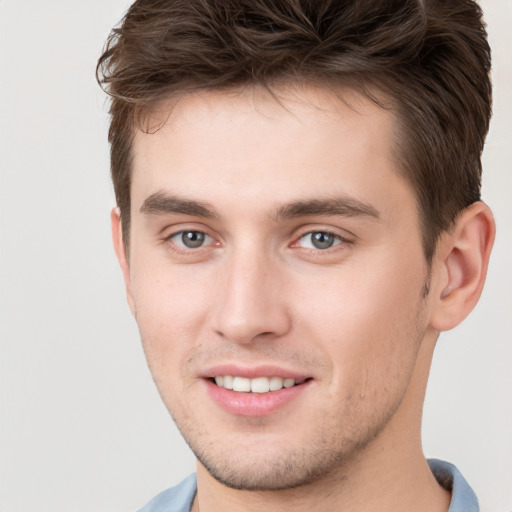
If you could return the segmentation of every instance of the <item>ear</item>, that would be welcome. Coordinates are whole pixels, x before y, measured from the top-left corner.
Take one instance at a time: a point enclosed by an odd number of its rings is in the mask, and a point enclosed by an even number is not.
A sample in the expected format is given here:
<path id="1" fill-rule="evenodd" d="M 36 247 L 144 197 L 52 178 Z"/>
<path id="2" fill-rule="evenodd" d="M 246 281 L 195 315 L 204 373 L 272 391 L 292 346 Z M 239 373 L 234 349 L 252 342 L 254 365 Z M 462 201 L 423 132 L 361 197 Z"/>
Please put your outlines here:
<path id="1" fill-rule="evenodd" d="M 495 232 L 495 224 L 493 216 L 488 206 L 481 202 L 475 202 L 461 213 L 457 219 L 453 231 L 441 237 L 436 252 L 434 266 L 436 277 L 436 283 L 432 290 L 433 294 L 433 300 L 431 314 L 431 324 L 437 331 L 443 331 L 451 329 L 460 323 L 471 311 L 475 306 L 481 294 L 485 280 L 490 254 L 494 240 Z"/>
<path id="2" fill-rule="evenodd" d="M 130 269 L 124 241 L 121 217 L 119 208 L 112 208 L 111 215 L 111 224 L 112 238 L 115 252 L 123 274 L 127 299 L 128 304 L 133 315 L 135 315 L 135 308 L 131 286 Z"/>

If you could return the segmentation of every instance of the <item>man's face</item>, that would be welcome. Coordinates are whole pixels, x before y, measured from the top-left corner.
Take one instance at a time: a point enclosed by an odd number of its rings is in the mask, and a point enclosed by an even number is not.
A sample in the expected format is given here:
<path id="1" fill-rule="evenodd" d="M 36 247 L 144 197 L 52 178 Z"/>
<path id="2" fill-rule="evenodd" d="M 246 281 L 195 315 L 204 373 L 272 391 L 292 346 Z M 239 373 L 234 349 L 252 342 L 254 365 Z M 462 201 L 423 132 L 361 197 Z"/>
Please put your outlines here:
<path id="1" fill-rule="evenodd" d="M 370 446 L 418 430 L 422 387 L 414 383 L 426 378 L 416 363 L 423 343 L 436 337 L 428 326 L 428 300 L 424 297 L 428 271 L 423 255 L 415 194 L 399 175 L 392 150 L 394 116 L 353 93 L 343 94 L 350 106 L 326 91 L 306 89 L 281 91 L 280 103 L 258 88 L 236 93 L 207 92 L 183 97 L 174 107 L 164 126 L 153 134 L 136 133 L 134 149 L 128 290 L 131 307 L 138 323 L 148 363 L 162 398 L 198 459 L 217 479 L 233 487 L 259 489 L 285 488 L 309 482 L 359 460 Z"/>

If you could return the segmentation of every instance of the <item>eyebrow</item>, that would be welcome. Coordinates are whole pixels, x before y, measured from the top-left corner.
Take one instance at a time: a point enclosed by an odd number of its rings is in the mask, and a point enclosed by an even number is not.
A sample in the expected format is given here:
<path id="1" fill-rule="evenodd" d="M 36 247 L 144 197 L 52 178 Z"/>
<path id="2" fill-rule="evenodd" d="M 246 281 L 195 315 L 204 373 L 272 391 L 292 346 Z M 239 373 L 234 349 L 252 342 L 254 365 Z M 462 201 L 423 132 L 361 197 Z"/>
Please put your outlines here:
<path id="1" fill-rule="evenodd" d="M 215 218 L 218 216 L 212 206 L 207 203 L 189 199 L 181 198 L 174 195 L 169 195 L 163 192 L 156 192 L 145 199 L 140 209 L 140 213 L 156 215 L 169 214 L 180 214 L 206 218 Z"/>
<path id="2" fill-rule="evenodd" d="M 276 221 L 280 219 L 289 219 L 304 216 L 322 215 L 327 216 L 366 217 L 372 218 L 378 220 L 380 217 L 379 212 L 369 203 L 347 196 L 335 197 L 325 199 L 316 199 L 299 201 L 288 204 L 281 207 L 274 213 L 273 217 Z"/>
<path id="3" fill-rule="evenodd" d="M 368 217 L 378 220 L 380 216 L 378 211 L 369 203 L 347 196 L 341 196 L 324 199 L 311 199 L 291 202 L 280 207 L 269 216 L 276 222 L 282 219 L 290 219 L 305 216 L 323 215 L 328 216 L 363 217 Z M 212 205 L 208 203 L 168 194 L 164 192 L 156 192 L 147 197 L 140 208 L 140 213 L 152 215 L 179 214 L 211 219 L 219 217 Z"/>

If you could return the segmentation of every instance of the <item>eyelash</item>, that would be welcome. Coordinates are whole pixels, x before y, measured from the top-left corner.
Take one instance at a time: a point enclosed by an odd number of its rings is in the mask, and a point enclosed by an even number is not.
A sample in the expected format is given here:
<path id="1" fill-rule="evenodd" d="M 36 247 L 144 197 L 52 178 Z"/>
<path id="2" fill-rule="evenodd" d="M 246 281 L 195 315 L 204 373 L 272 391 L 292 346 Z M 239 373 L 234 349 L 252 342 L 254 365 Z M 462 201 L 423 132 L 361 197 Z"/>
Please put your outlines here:
<path id="1" fill-rule="evenodd" d="M 311 236 L 315 234 L 320 234 L 330 236 L 335 238 L 334 245 L 324 249 L 316 248 L 303 248 L 303 249 L 319 255 L 326 253 L 330 253 L 337 250 L 342 248 L 338 246 L 343 246 L 354 243 L 352 241 L 345 237 L 337 233 L 332 230 L 326 229 L 310 229 L 299 234 L 291 246 L 293 247 L 298 245 L 300 241 L 307 236 Z"/>
<path id="2" fill-rule="evenodd" d="M 176 232 L 174 232 L 164 238 L 163 242 L 168 244 L 171 250 L 180 254 L 187 255 L 198 252 L 202 249 L 205 249 L 209 244 L 199 246 L 195 248 L 181 246 L 177 242 L 173 242 L 173 239 L 181 235 L 182 236 L 187 233 L 194 233 L 199 235 L 203 235 L 206 239 L 215 240 L 214 238 L 204 231 L 196 229 L 183 229 Z M 214 245 L 220 245 L 218 242 Z"/>
<path id="3" fill-rule="evenodd" d="M 312 255 L 318 255 L 318 256 L 330 254 L 335 251 L 340 250 L 347 245 L 352 245 L 353 242 L 340 234 L 328 229 L 310 229 L 300 233 L 289 246 L 293 248 L 297 247 L 302 249 Z M 201 245 L 195 248 L 182 246 L 173 240 L 175 237 L 182 236 L 187 233 L 193 233 L 204 236 L 206 241 L 210 240 L 214 242 L 213 246 L 220 246 L 221 244 L 215 241 L 215 238 L 204 231 L 197 229 L 183 229 L 170 234 L 163 239 L 163 242 L 167 244 L 172 251 L 181 255 L 199 254 L 202 249 L 206 249 L 212 245 L 211 242 Z M 300 247 L 299 242 L 306 237 L 316 234 L 322 234 L 330 237 L 334 237 L 335 240 L 332 246 L 323 249 L 311 247 Z"/>

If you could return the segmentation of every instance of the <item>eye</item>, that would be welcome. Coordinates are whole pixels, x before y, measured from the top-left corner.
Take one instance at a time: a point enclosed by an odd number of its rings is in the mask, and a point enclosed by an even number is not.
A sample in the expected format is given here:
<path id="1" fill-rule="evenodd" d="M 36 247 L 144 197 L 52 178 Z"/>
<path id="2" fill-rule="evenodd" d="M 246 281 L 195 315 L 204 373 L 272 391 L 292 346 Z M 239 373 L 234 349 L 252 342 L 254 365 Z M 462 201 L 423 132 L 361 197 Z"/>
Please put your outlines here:
<path id="1" fill-rule="evenodd" d="M 209 244 L 214 240 L 210 236 L 200 231 L 189 230 L 185 230 L 174 234 L 169 238 L 174 244 L 181 248 L 188 249 L 196 249 L 201 247 L 207 244 Z"/>
<path id="2" fill-rule="evenodd" d="M 303 235 L 298 239 L 297 245 L 307 249 L 325 250 L 340 244 L 344 240 L 341 236 L 331 233 L 323 231 L 313 231 L 315 232 L 310 232 Z"/>

